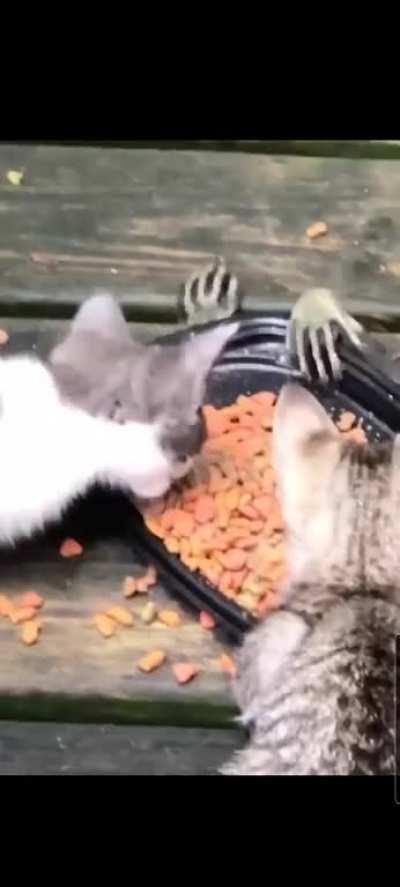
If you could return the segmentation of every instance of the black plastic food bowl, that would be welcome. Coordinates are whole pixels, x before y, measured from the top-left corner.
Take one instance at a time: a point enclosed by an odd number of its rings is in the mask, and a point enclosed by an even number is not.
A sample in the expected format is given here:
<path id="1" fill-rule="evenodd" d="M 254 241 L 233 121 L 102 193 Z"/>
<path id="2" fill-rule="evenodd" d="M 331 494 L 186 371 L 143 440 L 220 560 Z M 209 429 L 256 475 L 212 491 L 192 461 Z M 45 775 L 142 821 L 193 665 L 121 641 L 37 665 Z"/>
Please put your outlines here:
<path id="1" fill-rule="evenodd" d="M 288 356 L 285 347 L 285 336 L 289 315 L 265 315 L 241 321 L 239 329 L 214 367 L 209 378 L 205 401 L 218 407 L 230 404 L 241 394 L 250 394 L 264 390 L 278 392 L 285 383 L 291 380 L 302 381 L 298 368 Z M 400 388 L 377 368 L 370 365 L 362 354 L 338 340 L 338 353 L 342 363 L 343 373 L 341 381 L 326 387 L 306 385 L 335 419 L 345 410 L 350 410 L 363 420 L 363 427 L 370 440 L 387 440 L 400 430 Z M 226 598 L 204 578 L 185 567 L 176 555 L 170 554 L 160 540 L 148 531 L 139 512 L 135 510 L 132 531 L 144 553 L 152 559 L 167 588 L 197 610 L 206 610 L 213 613 L 218 621 L 233 635 L 239 636 L 255 625 L 257 620 L 232 600 Z M 199 330 L 193 329 L 166 336 L 158 340 L 167 343 L 181 341 Z"/>

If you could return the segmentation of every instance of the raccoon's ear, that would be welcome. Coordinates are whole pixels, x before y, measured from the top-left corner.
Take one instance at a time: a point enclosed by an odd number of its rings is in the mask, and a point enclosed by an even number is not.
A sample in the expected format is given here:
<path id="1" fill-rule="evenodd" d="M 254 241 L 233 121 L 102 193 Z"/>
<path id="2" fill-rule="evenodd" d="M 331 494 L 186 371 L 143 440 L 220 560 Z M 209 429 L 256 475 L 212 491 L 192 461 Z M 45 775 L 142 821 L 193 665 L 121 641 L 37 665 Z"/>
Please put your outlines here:
<path id="1" fill-rule="evenodd" d="M 274 450 L 276 465 L 299 453 L 304 444 L 314 436 L 325 434 L 329 436 L 339 437 L 339 433 L 331 419 L 316 398 L 299 385 L 289 384 L 284 386 L 279 396 L 275 412 L 274 429 Z"/>
<path id="2" fill-rule="evenodd" d="M 275 415 L 273 438 L 273 455 L 285 518 L 289 523 L 293 523 L 296 510 L 303 505 L 307 497 L 310 503 L 315 492 L 323 489 L 337 459 L 340 442 L 340 434 L 320 403 L 310 393 L 300 386 L 290 384 L 283 388 L 278 399 Z"/>

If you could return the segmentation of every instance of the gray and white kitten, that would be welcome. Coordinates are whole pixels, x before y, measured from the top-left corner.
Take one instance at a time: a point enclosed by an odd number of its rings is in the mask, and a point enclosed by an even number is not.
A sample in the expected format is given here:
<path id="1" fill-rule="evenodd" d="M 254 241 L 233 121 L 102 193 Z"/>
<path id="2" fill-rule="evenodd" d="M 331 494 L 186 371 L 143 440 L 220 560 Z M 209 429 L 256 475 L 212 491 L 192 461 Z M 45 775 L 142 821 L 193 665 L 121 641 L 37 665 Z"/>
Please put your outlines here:
<path id="1" fill-rule="evenodd" d="M 237 328 L 237 324 L 222 327 L 197 336 L 184 345 L 171 349 L 145 348 L 132 342 L 122 316 L 112 299 L 102 296 L 87 301 L 77 314 L 66 340 L 55 349 L 47 365 L 30 354 L 0 358 L 0 543 L 13 544 L 19 537 L 28 536 L 51 520 L 58 519 L 66 506 L 95 482 L 126 489 L 140 498 L 153 498 L 163 495 L 175 479 L 189 469 L 189 455 L 199 447 L 201 427 L 198 411 L 202 402 L 207 373 L 228 339 Z"/>
<path id="2" fill-rule="evenodd" d="M 229 339 L 239 327 L 236 323 L 223 326 L 192 336 L 182 344 L 159 344 L 145 345 L 133 340 L 127 323 L 119 307 L 112 297 L 106 294 L 98 294 L 87 300 L 77 312 L 66 339 L 53 350 L 49 359 L 49 367 L 63 398 L 93 416 L 107 418 L 122 424 L 133 421 L 147 423 L 155 429 L 163 452 L 168 460 L 172 479 L 184 476 L 190 468 L 193 456 L 199 452 L 204 438 L 204 425 L 200 411 L 204 396 L 208 373 Z"/>
<path id="3" fill-rule="evenodd" d="M 353 775 L 395 774 L 395 635 L 400 633 L 400 440 L 398 436 L 393 444 L 360 444 L 343 440 L 322 407 L 305 389 L 292 385 L 284 387 L 278 402 L 274 435 L 276 465 L 288 535 L 290 578 L 281 607 L 247 637 L 240 652 L 236 696 L 243 713 L 242 720 L 252 728 L 250 742 L 222 771 L 229 775 Z"/>

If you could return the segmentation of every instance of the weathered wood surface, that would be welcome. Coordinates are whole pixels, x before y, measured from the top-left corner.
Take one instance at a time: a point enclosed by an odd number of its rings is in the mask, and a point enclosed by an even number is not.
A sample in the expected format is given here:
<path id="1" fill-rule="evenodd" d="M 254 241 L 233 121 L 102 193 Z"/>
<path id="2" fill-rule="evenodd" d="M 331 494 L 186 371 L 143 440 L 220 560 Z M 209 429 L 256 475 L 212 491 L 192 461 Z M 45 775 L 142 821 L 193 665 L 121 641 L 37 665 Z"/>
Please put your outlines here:
<path id="1" fill-rule="evenodd" d="M 0 721 L 0 775 L 182 775 L 217 775 L 219 769 L 243 743 L 243 734 L 239 729 L 221 730 L 167 727 L 142 727 L 138 726 L 55 724 L 21 723 Z"/>
<path id="2" fill-rule="evenodd" d="M 4 314 L 30 314 L 52 317 L 68 316 L 79 301 L 98 287 L 107 287 L 121 297 L 135 319 L 176 319 L 176 295 L 181 281 L 216 254 L 223 254 L 241 279 L 248 309 L 256 310 L 268 306 L 287 308 L 307 285 L 328 285 L 351 297 L 352 310 L 400 313 L 400 165 L 394 161 L 365 161 L 220 153 L 16 145 L 0 145 L 0 312 Z M 305 233 L 308 224 L 321 218 L 330 226 L 327 237 L 308 243 Z M 25 180 L 18 188 L 7 183 L 4 173 L 11 168 L 25 168 Z"/>
<path id="3" fill-rule="evenodd" d="M 207 140 L 188 141 L 184 140 L 155 142 L 145 141 L 100 141 L 90 140 L 84 142 L 85 145 L 96 146 L 107 148 L 116 147 L 128 149 L 137 149 L 153 148 L 167 150 L 184 150 L 238 152 L 279 155 L 291 155 L 315 157 L 321 156 L 326 157 L 368 159 L 400 159 L 400 140 L 349 140 L 333 141 L 325 140 L 321 141 L 311 140 L 274 140 L 270 141 L 260 140 L 221 140 L 217 141 Z M 82 141 L 65 140 L 58 142 L 47 142 L 47 144 L 76 145 L 82 146 Z"/>
<path id="4" fill-rule="evenodd" d="M 14 597 L 34 588 L 46 601 L 42 612 L 43 629 L 40 641 L 35 647 L 25 647 L 20 640 L 21 628 L 4 618 L 0 620 L 1 667 L 0 672 L 0 718 L 33 720 L 42 719 L 86 722 L 195 724 L 224 726 L 231 722 L 233 707 L 229 678 L 221 671 L 217 659 L 228 643 L 201 628 L 197 617 L 158 585 L 149 596 L 160 606 L 180 610 L 184 622 L 179 629 L 171 629 L 158 622 L 146 627 L 141 620 L 140 611 L 149 597 L 141 594 L 126 604 L 121 593 L 124 576 L 140 574 L 144 570 L 129 527 L 130 506 L 123 497 L 113 497 L 103 492 L 96 492 L 68 511 L 62 525 L 51 528 L 47 534 L 0 553 L 0 592 Z M 91 625 L 94 614 L 117 603 L 128 606 L 134 618 L 135 627 L 120 630 L 116 636 L 105 641 Z M 171 663 L 188 660 L 200 666 L 202 673 L 190 684 L 178 687 L 171 671 Z M 137 660 L 152 649 L 163 649 L 168 661 L 156 672 L 145 676 L 137 669 Z M 84 555 L 72 560 L 62 559 L 58 553 L 59 542 L 68 534 L 84 543 Z"/>

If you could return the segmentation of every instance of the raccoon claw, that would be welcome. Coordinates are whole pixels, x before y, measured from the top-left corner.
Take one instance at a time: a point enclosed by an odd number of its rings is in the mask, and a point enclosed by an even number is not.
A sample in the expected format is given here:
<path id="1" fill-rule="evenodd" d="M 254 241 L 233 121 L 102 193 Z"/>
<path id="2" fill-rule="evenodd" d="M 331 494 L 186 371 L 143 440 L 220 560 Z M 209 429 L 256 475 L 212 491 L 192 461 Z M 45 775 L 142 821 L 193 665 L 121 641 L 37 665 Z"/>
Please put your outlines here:
<path id="1" fill-rule="evenodd" d="M 335 380 L 341 377 L 341 365 L 336 350 L 334 333 L 332 329 L 333 323 L 342 329 L 356 348 L 360 349 L 365 346 L 362 339 L 363 327 L 344 310 L 331 291 L 326 289 L 312 289 L 305 292 L 294 306 L 289 322 L 286 337 L 286 348 L 297 356 L 301 373 L 310 380 L 315 376 L 315 366 L 319 381 L 326 385 L 329 381 L 329 375 L 324 364 L 323 353 L 325 353 L 329 370 Z M 310 367 L 307 358 L 306 345 L 308 339 L 314 367 Z"/>
<path id="2" fill-rule="evenodd" d="M 180 308 L 186 322 L 191 325 L 196 325 L 226 319 L 232 316 L 239 310 L 241 301 L 239 289 L 238 279 L 227 270 L 225 260 L 217 256 L 213 263 L 201 272 L 195 272 L 186 282 L 183 287 Z"/>

